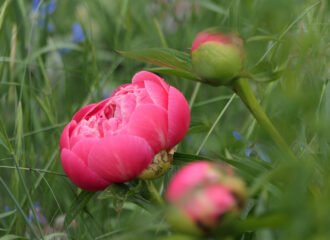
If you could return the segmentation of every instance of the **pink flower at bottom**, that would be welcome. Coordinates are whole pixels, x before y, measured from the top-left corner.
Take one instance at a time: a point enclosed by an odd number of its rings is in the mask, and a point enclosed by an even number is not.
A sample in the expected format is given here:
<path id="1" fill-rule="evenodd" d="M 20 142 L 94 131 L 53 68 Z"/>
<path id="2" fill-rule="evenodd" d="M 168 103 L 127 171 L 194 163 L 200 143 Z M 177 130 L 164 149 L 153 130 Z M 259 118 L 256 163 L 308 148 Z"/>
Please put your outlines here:
<path id="1" fill-rule="evenodd" d="M 187 101 L 181 92 L 168 84 L 158 76 L 150 72 L 142 71 L 134 75 L 131 84 L 126 84 L 118 87 L 110 97 L 98 103 L 88 105 L 79 110 L 62 132 L 60 143 L 61 159 L 63 168 L 68 177 L 79 187 L 91 191 L 102 190 L 112 183 L 126 182 L 135 178 L 152 162 L 154 156 L 162 150 L 170 150 L 183 139 L 189 127 L 190 119 L 190 111 Z"/>
<path id="2" fill-rule="evenodd" d="M 227 213 L 236 211 L 243 206 L 245 198 L 245 188 L 244 184 L 239 178 L 235 177 L 232 169 L 227 166 L 205 161 L 198 161 L 189 164 L 180 169 L 172 178 L 167 188 L 166 194 L 166 198 L 174 210 L 169 213 L 177 212 L 175 214 L 177 219 L 181 218 L 181 222 L 187 222 L 181 225 L 180 221 L 175 220 L 173 227 L 184 231 L 196 231 L 197 229 L 204 230 L 210 229 L 216 225 L 221 220 L 221 216 Z"/>

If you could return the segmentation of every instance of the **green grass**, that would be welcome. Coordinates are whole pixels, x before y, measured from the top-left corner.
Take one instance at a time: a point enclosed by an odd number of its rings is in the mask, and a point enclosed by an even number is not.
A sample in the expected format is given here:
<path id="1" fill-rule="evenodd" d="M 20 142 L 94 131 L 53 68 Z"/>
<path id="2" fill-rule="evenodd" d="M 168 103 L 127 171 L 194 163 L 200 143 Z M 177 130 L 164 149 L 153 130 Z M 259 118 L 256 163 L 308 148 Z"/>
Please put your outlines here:
<path id="1" fill-rule="evenodd" d="M 169 48 L 187 52 L 181 56 L 188 56 L 192 40 L 198 32 L 211 27 L 218 27 L 223 32 L 238 32 L 245 41 L 245 66 L 253 76 L 252 87 L 261 104 L 296 156 L 299 161 L 289 161 L 277 147 L 265 130 L 257 123 L 240 100 L 228 88 L 208 86 L 188 80 L 187 72 L 180 72 L 182 77 L 177 77 L 167 70 L 157 69 L 167 81 L 181 90 L 189 101 L 191 107 L 192 119 L 190 131 L 179 147 L 178 152 L 192 155 L 199 154 L 208 159 L 228 162 L 248 184 L 249 200 L 240 221 L 226 239 L 255 239 L 262 240 L 285 239 L 302 239 L 323 240 L 330 238 L 329 223 L 330 173 L 330 88 L 328 84 L 330 76 L 330 6 L 326 0 L 288 0 L 268 1 L 264 0 L 230 1 L 203 0 L 197 1 L 160 1 L 134 0 L 57 1 L 56 10 L 44 19 L 45 24 L 38 23 L 37 16 L 32 14 L 30 1 L 16 0 L 2 0 L 0 7 L 0 239 L 38 239 L 55 239 L 66 234 L 69 239 L 159 239 L 173 234 L 163 218 L 163 209 L 155 207 L 156 201 L 147 191 L 149 183 L 134 181 L 128 186 L 118 186 L 101 193 L 89 195 L 73 186 L 64 174 L 60 164 L 58 143 L 62 128 L 79 108 L 88 103 L 102 100 L 118 85 L 129 82 L 134 73 L 140 70 L 154 68 L 153 64 L 126 58 L 118 53 L 119 51 L 147 53 L 144 49 L 159 48 Z M 162 194 L 170 177 L 178 167 L 195 159 L 177 153 L 173 168 L 164 176 L 154 182 L 157 191 Z M 74 22 L 80 22 L 86 36 L 85 42 L 72 43 L 71 28 Z M 48 222 L 35 221 L 39 210 Z M 233 136 L 233 131 L 238 131 L 244 139 L 237 141 Z M 48 32 L 47 23 L 54 24 L 54 31 Z M 220 231 L 207 239 L 219 239 Z M 172 62 L 176 66 L 184 69 L 188 66 Z M 69 216 L 66 222 L 61 221 L 60 216 Z M 250 157 L 246 156 L 246 149 L 253 151 Z M 42 1 L 40 8 L 46 5 L 48 1 Z M 33 207 L 38 202 L 41 209 Z"/>

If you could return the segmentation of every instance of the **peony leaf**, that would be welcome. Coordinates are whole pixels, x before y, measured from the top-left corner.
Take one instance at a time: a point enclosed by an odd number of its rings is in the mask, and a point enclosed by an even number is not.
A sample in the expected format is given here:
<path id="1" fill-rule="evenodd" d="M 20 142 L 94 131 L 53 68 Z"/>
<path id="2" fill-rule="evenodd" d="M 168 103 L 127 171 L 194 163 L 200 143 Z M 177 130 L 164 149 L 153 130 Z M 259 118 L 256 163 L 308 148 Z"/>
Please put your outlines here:
<path id="1" fill-rule="evenodd" d="M 147 68 L 146 70 L 154 72 L 159 74 L 170 75 L 176 76 L 182 78 L 189 79 L 195 81 L 199 81 L 199 78 L 192 73 L 187 71 L 174 69 L 172 68 L 162 67 L 158 67 L 156 68 Z"/>
<path id="2" fill-rule="evenodd" d="M 191 162 L 195 160 L 208 160 L 210 159 L 204 156 L 190 154 L 175 152 L 173 159 L 174 158 L 173 164 L 176 165 L 180 165 L 185 164 Z"/>
<path id="3" fill-rule="evenodd" d="M 125 57 L 141 61 L 161 67 L 165 67 L 165 68 L 178 70 L 182 72 L 186 72 L 187 74 L 191 74 L 191 65 L 190 58 L 189 54 L 184 52 L 178 51 L 174 49 L 156 48 L 147 49 L 134 51 L 116 51 L 120 54 Z"/>

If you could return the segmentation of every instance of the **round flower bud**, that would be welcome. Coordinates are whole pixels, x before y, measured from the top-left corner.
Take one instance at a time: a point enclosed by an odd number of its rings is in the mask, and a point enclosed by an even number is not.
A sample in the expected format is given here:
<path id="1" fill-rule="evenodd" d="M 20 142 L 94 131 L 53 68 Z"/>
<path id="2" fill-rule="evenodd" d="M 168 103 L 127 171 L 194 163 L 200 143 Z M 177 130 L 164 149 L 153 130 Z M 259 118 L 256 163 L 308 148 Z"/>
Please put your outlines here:
<path id="1" fill-rule="evenodd" d="M 230 85 L 235 78 L 237 78 L 241 71 L 243 63 L 243 42 L 238 36 L 231 34 L 228 35 L 220 33 L 202 32 L 197 35 L 197 36 L 193 42 L 191 51 L 192 67 L 196 75 L 201 78 L 202 81 L 214 86 L 225 85 Z"/>
<path id="2" fill-rule="evenodd" d="M 232 169 L 228 166 L 212 163 L 205 161 L 199 161 L 187 165 L 178 171 L 171 180 L 166 191 L 166 198 L 170 205 L 170 209 L 168 212 L 168 220 L 173 229 L 182 232 L 196 234 L 201 234 L 209 231 L 220 223 L 224 215 L 228 213 L 238 213 L 244 205 L 246 198 L 246 191 L 244 182 L 233 174 Z"/>

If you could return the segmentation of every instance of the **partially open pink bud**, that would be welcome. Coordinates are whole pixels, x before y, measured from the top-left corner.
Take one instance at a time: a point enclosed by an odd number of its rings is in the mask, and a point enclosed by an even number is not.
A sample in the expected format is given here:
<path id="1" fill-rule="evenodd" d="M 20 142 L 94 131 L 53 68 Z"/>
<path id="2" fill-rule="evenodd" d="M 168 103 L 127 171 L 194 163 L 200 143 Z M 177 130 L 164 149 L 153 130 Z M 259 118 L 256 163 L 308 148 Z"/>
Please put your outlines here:
<path id="1" fill-rule="evenodd" d="M 191 51 L 192 65 L 194 73 L 201 78 L 201 80 L 209 84 L 217 86 L 222 85 L 230 85 L 235 78 L 237 78 L 241 71 L 243 62 L 243 42 L 239 37 L 233 34 L 228 34 L 208 32 L 202 32 L 198 34 L 193 42 Z"/>
<path id="2" fill-rule="evenodd" d="M 178 171 L 171 180 L 168 186 L 166 194 L 166 199 L 171 205 L 169 212 L 169 220 L 174 229 L 184 232 L 193 233 L 198 233 L 209 230 L 216 226 L 219 222 L 224 214 L 232 212 L 236 212 L 240 210 L 244 204 L 246 196 L 245 183 L 234 175 L 232 169 L 228 166 L 212 163 L 205 161 L 199 161 L 187 165 Z"/>
<path id="3" fill-rule="evenodd" d="M 152 162 L 155 155 L 163 151 L 169 151 L 182 140 L 188 129 L 190 121 L 190 112 L 188 104 L 181 92 L 169 85 L 162 79 L 153 73 L 142 71 L 134 76 L 131 84 L 126 84 L 118 87 L 110 97 L 98 103 L 88 105 L 79 110 L 73 117 L 71 121 L 64 129 L 60 141 L 61 159 L 64 170 L 71 180 L 81 188 L 92 191 L 102 190 L 112 183 L 126 182 L 139 176 Z"/>

